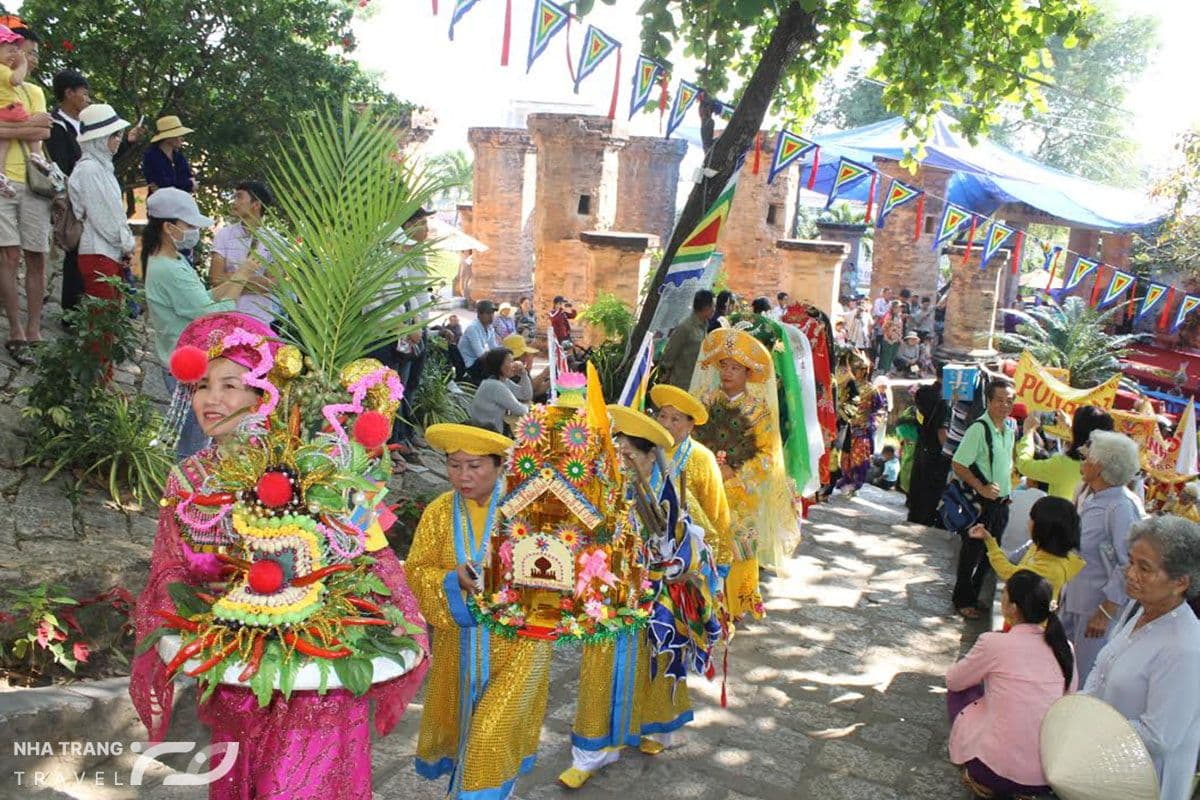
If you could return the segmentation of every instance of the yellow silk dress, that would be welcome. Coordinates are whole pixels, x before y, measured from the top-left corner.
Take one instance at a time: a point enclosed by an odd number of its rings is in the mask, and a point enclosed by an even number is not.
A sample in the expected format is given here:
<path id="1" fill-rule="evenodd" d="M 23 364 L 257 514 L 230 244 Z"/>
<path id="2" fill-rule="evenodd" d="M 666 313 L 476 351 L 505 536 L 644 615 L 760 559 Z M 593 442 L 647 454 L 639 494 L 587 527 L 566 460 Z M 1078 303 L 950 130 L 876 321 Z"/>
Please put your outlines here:
<path id="1" fill-rule="evenodd" d="M 431 628 L 433 660 L 429 674 L 417 751 L 416 771 L 429 780 L 452 774 L 451 796 L 459 800 L 504 800 L 518 777 L 533 768 L 547 702 L 552 643 L 546 641 L 489 635 L 475 623 L 457 581 L 452 492 L 447 492 L 430 503 L 419 522 L 405 567 L 411 587 Z M 477 663 L 486 667 L 487 682 L 468 722 L 466 742 L 460 744 L 460 668 L 468 668 L 461 645 L 465 631 L 479 645 Z M 477 547 L 486 527 L 488 508 L 468 500 L 464 501 Z"/>

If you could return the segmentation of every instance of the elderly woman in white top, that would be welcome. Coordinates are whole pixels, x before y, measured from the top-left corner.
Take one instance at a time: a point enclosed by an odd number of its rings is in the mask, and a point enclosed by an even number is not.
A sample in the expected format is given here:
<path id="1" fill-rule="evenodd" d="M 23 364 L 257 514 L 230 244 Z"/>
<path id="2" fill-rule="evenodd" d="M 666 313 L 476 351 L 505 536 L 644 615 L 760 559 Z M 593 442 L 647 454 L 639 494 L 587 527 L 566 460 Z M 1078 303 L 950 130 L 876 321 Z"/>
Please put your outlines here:
<path id="1" fill-rule="evenodd" d="M 121 188 L 114 171 L 113 156 L 122 141 L 121 132 L 130 125 L 118 116 L 109 104 L 93 104 L 80 112 L 78 141 L 82 154 L 69 179 L 68 193 L 75 216 L 82 221 L 82 232 L 78 250 L 78 266 L 86 294 L 105 299 L 116 299 L 116 290 L 101 279 L 121 276 L 124 262 L 133 254 L 135 240 L 127 222 Z"/>
<path id="2" fill-rule="evenodd" d="M 505 431 L 505 416 L 522 416 L 528 412 L 533 393 L 531 379 L 523 363 L 514 359 L 512 351 L 504 347 L 487 350 L 479 360 L 482 367 L 483 379 L 477 388 L 469 409 L 469 415 L 473 419 L 493 425 L 497 431 Z"/>
<path id="3" fill-rule="evenodd" d="M 1085 460 L 1081 464 L 1081 483 L 1076 495 L 1076 505 L 1080 515 L 1081 539 L 1079 551 L 1086 563 L 1077 577 L 1064 587 L 1060 602 L 1060 618 L 1075 649 L 1077 669 L 1081 682 L 1085 681 L 1098 653 L 1104 644 L 1111 621 L 1127 600 L 1124 590 L 1124 568 L 1129 562 L 1129 533 L 1133 524 L 1145 516 L 1141 500 L 1126 487 L 1140 469 L 1138 449 L 1133 440 L 1123 434 L 1097 430 L 1090 434 Z"/>
<path id="4" fill-rule="evenodd" d="M 1125 571 L 1125 588 L 1132 602 L 1117 616 L 1109 643 L 1101 650 L 1083 691 L 1108 703 L 1130 721 L 1150 753 L 1160 780 L 1160 800 L 1187 800 L 1192 797 L 1192 783 L 1200 750 L 1200 621 L 1184 600 L 1200 592 L 1200 525 L 1173 515 L 1147 519 L 1135 525 L 1130 540 L 1129 563 Z"/>

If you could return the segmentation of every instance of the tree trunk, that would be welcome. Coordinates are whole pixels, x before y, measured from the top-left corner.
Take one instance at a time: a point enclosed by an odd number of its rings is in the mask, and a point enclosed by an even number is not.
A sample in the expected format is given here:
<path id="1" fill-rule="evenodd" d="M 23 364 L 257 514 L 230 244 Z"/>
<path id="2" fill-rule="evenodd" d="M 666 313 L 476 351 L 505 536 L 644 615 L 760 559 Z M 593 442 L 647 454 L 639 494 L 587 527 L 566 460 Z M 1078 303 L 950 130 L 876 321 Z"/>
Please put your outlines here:
<path id="1" fill-rule="evenodd" d="M 739 156 L 753 144 L 785 71 L 804 45 L 816 42 L 817 32 L 813 15 L 803 9 L 799 2 L 791 2 L 782 13 L 758 65 L 746 86 L 732 118 L 722 134 L 706 154 L 705 167 L 717 172 L 695 185 L 675 226 L 669 243 L 655 272 L 637 322 L 628 340 L 627 351 L 618 373 L 623 374 L 631 369 L 633 357 L 655 314 L 660 296 L 659 291 L 671 262 L 682 243 L 699 222 L 731 178 Z"/>

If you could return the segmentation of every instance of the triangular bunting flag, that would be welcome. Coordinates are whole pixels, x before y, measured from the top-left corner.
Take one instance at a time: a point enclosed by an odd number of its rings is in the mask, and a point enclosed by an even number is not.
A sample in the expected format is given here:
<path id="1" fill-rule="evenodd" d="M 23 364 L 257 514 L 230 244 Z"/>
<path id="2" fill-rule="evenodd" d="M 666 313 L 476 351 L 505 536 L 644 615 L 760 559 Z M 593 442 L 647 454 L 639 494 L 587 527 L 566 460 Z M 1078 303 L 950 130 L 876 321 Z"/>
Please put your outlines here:
<path id="1" fill-rule="evenodd" d="M 1135 280 L 1135 276 L 1114 268 L 1112 277 L 1107 288 L 1099 302 L 1099 307 L 1104 308 L 1110 305 L 1118 299 L 1130 286 Z"/>
<path id="2" fill-rule="evenodd" d="M 715 251 L 722 226 L 728 216 L 733 196 L 740 174 L 740 168 L 730 179 L 728 183 L 701 220 L 681 245 L 673 258 L 663 281 L 679 286 L 687 279 L 698 277 L 702 274 L 709 259 Z"/>
<path id="3" fill-rule="evenodd" d="M 450 21 L 449 34 L 449 39 L 453 42 L 455 26 L 468 11 L 476 4 L 477 0 L 456 0 Z"/>
<path id="4" fill-rule="evenodd" d="M 737 108 L 734 105 L 728 104 L 718 100 L 712 100 L 713 109 L 716 114 L 723 118 L 731 118 Z"/>
<path id="5" fill-rule="evenodd" d="M 1188 315 L 1200 305 L 1200 297 L 1188 294 L 1185 294 L 1182 300 L 1175 316 L 1171 331 L 1173 334 L 1186 320 Z"/>
<path id="6" fill-rule="evenodd" d="M 575 85 L 575 92 L 578 94 L 580 83 L 594 71 L 605 58 L 614 52 L 620 47 L 620 43 L 593 25 L 589 25 L 584 40 L 576 72 Z"/>
<path id="7" fill-rule="evenodd" d="M 1044 242 L 1041 244 L 1044 255 L 1043 270 L 1049 271 L 1056 261 L 1059 255 L 1062 253 L 1064 248 L 1060 245 L 1050 246 Z"/>
<path id="8" fill-rule="evenodd" d="M 1099 267 L 1100 262 L 1079 256 L 1061 290 L 1064 294 L 1077 286 L 1089 275 Z"/>
<path id="9" fill-rule="evenodd" d="M 882 228 L 888 215 L 895 209 L 922 196 L 924 192 L 893 178 L 881 205 L 876 223 L 877 228 Z"/>
<path id="10" fill-rule="evenodd" d="M 781 130 L 777 138 L 774 152 L 769 170 L 768 183 L 772 183 L 777 174 L 783 171 L 817 147 L 816 143 L 812 142 L 786 130 Z"/>
<path id="11" fill-rule="evenodd" d="M 1162 284 L 1152 283 L 1148 286 L 1145 296 L 1142 299 L 1135 317 L 1136 320 L 1140 320 L 1147 315 L 1151 313 L 1160 301 L 1165 297 L 1168 287 Z"/>
<path id="12" fill-rule="evenodd" d="M 536 0 L 532 20 L 530 41 L 527 62 L 527 73 L 531 68 L 533 63 L 544 51 L 553 37 L 560 31 L 567 26 L 570 16 L 568 11 L 550 0 Z"/>
<path id="13" fill-rule="evenodd" d="M 666 137 L 669 138 L 675 129 L 679 127 L 685 117 L 687 112 L 700 94 L 699 86 L 680 79 L 679 86 L 673 99 L 666 127 Z"/>
<path id="14" fill-rule="evenodd" d="M 961 229 L 970 224 L 974 217 L 973 213 L 968 210 L 947 201 L 931 248 L 935 251 L 943 244 L 953 238 Z"/>
<path id="15" fill-rule="evenodd" d="M 1016 230 L 997 221 L 993 220 L 990 225 L 984 239 L 984 247 L 981 257 L 980 268 L 985 269 L 991 257 L 1002 248 L 1005 243 L 1016 234 Z"/>
<path id="16" fill-rule="evenodd" d="M 630 100 L 630 107 L 629 118 L 632 119 L 635 114 L 646 105 L 654 88 L 660 77 L 665 71 L 663 66 L 655 60 L 642 54 L 638 54 L 633 76 L 633 89 Z"/>
<path id="17" fill-rule="evenodd" d="M 841 190 L 847 189 L 872 176 L 876 171 L 872 168 L 843 157 L 839 161 L 834 181 L 829 193 L 826 208 L 831 207 Z"/>

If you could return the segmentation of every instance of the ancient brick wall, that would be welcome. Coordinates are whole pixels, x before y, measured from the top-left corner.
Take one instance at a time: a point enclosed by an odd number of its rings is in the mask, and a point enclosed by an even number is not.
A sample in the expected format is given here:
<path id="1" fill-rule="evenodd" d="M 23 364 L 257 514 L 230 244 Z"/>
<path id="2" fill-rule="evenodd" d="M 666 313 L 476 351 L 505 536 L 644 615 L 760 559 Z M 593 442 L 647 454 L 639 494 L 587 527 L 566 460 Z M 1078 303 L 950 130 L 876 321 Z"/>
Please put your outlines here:
<path id="1" fill-rule="evenodd" d="M 531 241 L 523 235 L 533 215 L 533 188 L 527 185 L 528 165 L 536 160 L 532 138 L 525 130 L 504 128 L 470 128 L 467 134 L 474 153 L 474 200 L 469 233 L 488 246 L 488 250 L 474 254 L 469 287 L 470 298 L 487 298 L 515 303 L 521 296 L 531 295 L 533 290 L 533 250 Z"/>

